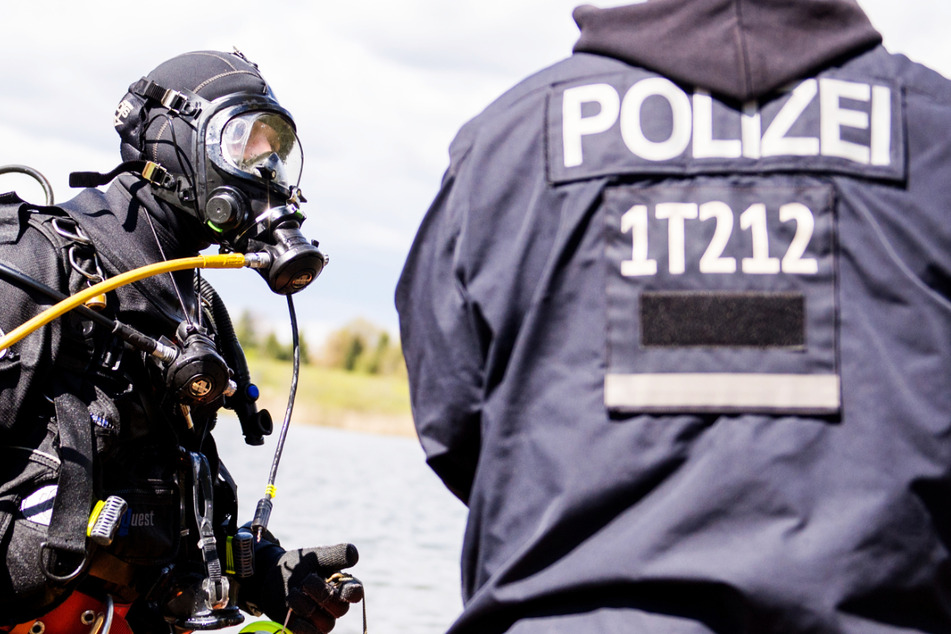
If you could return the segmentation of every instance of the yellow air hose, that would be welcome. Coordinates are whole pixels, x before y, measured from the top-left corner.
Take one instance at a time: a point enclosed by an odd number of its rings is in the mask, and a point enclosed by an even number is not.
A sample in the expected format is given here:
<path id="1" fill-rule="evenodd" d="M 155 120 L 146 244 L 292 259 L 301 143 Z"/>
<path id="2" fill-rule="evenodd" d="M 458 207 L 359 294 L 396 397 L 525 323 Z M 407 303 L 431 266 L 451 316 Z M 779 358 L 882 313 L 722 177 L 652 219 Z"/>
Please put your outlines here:
<path id="1" fill-rule="evenodd" d="M 201 255 L 150 264 L 105 280 L 63 300 L 55 305 L 45 310 L 0 338 L 0 350 L 4 350 L 54 319 L 83 304 L 91 298 L 145 278 L 173 271 L 201 268 L 240 268 L 257 264 L 251 257 L 238 253 L 207 255 Z"/>

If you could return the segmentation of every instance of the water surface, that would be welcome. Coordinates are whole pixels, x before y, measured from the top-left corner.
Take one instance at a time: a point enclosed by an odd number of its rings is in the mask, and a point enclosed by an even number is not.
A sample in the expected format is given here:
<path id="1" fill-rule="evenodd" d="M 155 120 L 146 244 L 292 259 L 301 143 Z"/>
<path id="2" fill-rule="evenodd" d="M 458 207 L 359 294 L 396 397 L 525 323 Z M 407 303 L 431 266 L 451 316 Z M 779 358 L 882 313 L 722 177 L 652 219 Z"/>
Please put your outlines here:
<path id="1" fill-rule="evenodd" d="M 303 425 L 291 424 L 276 482 L 277 492 L 269 527 L 285 548 L 351 542 L 359 548 L 360 562 L 351 572 L 365 583 L 369 634 L 443 634 L 461 610 L 459 559 L 466 509 L 425 465 L 423 453 L 416 439 L 374 435 Z M 238 484 L 240 523 L 250 521 L 258 500 L 263 495 L 277 439 L 277 430 L 261 447 L 246 446 L 236 419 L 221 418 L 215 434 L 223 460 Z M 363 625 L 359 605 L 337 623 L 334 634 L 361 634 Z M 241 627 L 218 630 L 231 634 Z"/>

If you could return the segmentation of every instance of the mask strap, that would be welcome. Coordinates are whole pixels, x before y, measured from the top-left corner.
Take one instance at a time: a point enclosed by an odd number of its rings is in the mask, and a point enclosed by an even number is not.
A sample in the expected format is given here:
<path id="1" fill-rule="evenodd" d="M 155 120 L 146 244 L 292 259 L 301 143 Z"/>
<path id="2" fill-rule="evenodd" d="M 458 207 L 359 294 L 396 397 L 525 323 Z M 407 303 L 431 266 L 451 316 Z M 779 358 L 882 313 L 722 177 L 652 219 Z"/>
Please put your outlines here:
<path id="1" fill-rule="evenodd" d="M 167 170 L 155 162 L 142 160 L 124 162 L 108 173 L 90 172 L 74 172 L 69 175 L 69 186 L 75 188 L 96 187 L 108 184 L 121 173 L 130 172 L 136 173 L 147 181 L 163 188 L 173 189 L 176 179 L 169 174 Z"/>
<path id="2" fill-rule="evenodd" d="M 201 109 L 201 99 L 190 100 L 188 95 L 180 91 L 165 88 L 144 76 L 129 87 L 130 92 L 146 99 L 156 101 L 173 113 L 184 116 L 197 116 Z"/>

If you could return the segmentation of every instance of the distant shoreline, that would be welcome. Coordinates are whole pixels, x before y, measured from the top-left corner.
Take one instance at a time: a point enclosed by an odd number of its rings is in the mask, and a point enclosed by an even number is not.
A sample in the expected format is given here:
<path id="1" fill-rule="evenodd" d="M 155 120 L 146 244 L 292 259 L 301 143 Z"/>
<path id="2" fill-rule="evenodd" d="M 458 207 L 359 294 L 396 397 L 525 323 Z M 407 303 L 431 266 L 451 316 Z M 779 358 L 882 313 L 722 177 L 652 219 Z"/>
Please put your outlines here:
<path id="1" fill-rule="evenodd" d="M 300 370 L 300 376 L 292 416 L 292 423 L 341 429 L 366 433 L 416 438 L 410 407 L 408 385 L 405 376 L 376 375 L 304 364 Z M 250 373 L 253 381 L 259 386 L 260 396 L 257 407 L 269 409 L 275 429 L 280 426 L 285 416 L 291 376 L 291 363 L 269 359 L 257 358 L 249 361 Z"/>
<path id="2" fill-rule="evenodd" d="M 404 415 L 390 415 L 371 413 L 354 412 L 302 411 L 298 413 L 296 408 L 291 422 L 308 425 L 327 427 L 365 433 L 417 438 L 412 417 Z M 275 419 L 275 425 L 280 423 Z"/>

